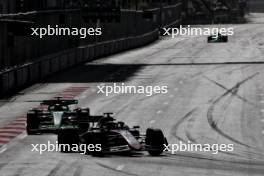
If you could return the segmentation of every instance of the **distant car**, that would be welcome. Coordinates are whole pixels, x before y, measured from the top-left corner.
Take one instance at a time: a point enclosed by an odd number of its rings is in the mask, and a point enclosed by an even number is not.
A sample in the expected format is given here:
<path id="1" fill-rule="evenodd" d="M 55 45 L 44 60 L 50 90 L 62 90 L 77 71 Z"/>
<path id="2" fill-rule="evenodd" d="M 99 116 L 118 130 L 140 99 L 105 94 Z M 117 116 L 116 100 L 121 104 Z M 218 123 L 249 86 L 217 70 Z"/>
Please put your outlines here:
<path id="1" fill-rule="evenodd" d="M 157 156 L 162 154 L 164 149 L 164 144 L 167 144 L 167 141 L 163 133 L 160 129 L 155 129 L 149 128 L 146 130 L 146 134 L 140 134 L 139 126 L 135 126 L 131 128 L 127 126 L 123 121 L 115 122 L 116 119 L 112 118 L 112 113 L 106 113 L 101 116 L 90 116 L 86 118 L 80 118 L 74 117 L 74 114 L 69 114 L 68 118 L 64 118 L 61 126 L 58 132 L 58 144 L 64 146 L 66 145 L 70 147 L 64 148 L 60 152 L 71 152 L 71 146 L 78 144 L 84 144 L 88 146 L 92 144 L 95 145 L 101 145 L 100 150 L 89 151 L 85 154 L 90 154 L 94 156 L 101 156 L 105 154 L 121 153 L 125 152 L 142 151 L 148 151 L 149 154 L 153 156 Z"/>
<path id="2" fill-rule="evenodd" d="M 32 135 L 42 133 L 56 133 L 61 124 L 62 119 L 65 112 L 71 112 L 69 105 L 75 105 L 79 102 L 77 100 L 73 100 L 63 99 L 60 97 L 56 97 L 56 99 L 52 100 L 45 100 L 41 102 L 41 106 L 46 106 L 46 109 L 41 108 L 37 108 L 30 110 L 27 114 L 27 123 L 26 128 L 28 135 Z M 71 111 L 77 113 L 77 111 L 81 111 L 78 109 L 76 109 Z M 88 110 L 80 110 L 85 112 Z"/>
<path id="3" fill-rule="evenodd" d="M 222 43 L 228 42 L 228 36 L 219 34 L 217 34 L 209 36 L 207 40 L 209 44 L 210 43 L 220 43 L 224 42 Z"/>

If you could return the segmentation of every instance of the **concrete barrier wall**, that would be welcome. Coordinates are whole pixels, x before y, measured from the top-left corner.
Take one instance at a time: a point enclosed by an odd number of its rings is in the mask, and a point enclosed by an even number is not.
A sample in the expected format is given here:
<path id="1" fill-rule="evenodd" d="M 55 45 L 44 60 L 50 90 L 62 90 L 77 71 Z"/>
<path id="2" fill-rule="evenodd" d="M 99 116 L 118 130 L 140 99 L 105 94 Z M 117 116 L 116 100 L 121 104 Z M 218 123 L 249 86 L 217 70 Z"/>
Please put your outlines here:
<path id="1" fill-rule="evenodd" d="M 93 60 L 100 57 L 112 54 L 129 49 L 145 45 L 154 41 L 158 39 L 159 35 L 159 31 L 155 30 L 146 34 L 134 37 L 123 38 L 121 39 L 104 42 L 99 43 L 91 45 L 83 46 L 77 48 L 43 57 L 36 61 L 32 63 L 25 65 L 0 73 L 0 96 L 16 91 L 21 88 L 46 77 L 59 71 L 69 68 L 73 66 L 84 62 Z"/>
<path id="2" fill-rule="evenodd" d="M 8 70 L 0 72 L 0 96 L 6 95 L 8 93 L 12 93 L 32 83 L 42 79 L 50 75 L 84 62 L 93 60 L 102 57 L 137 47 L 143 46 L 156 40 L 159 38 L 159 29 L 157 24 L 142 18 L 142 12 L 139 11 L 135 12 L 126 12 L 127 18 L 134 19 L 132 24 L 118 24 L 107 27 L 115 32 L 117 32 L 106 35 L 101 38 L 97 38 L 95 43 L 93 40 L 84 42 L 80 42 L 81 45 L 77 47 L 76 46 L 60 52 L 52 51 L 56 53 L 47 55 L 50 51 L 45 51 L 49 47 L 55 48 L 60 45 L 60 49 L 65 49 L 68 47 L 57 39 L 52 39 L 54 42 L 50 46 L 50 40 L 40 42 L 37 40 L 32 41 L 28 40 L 22 42 L 24 46 L 31 47 L 36 47 L 30 52 L 24 51 L 23 48 L 16 48 L 23 57 L 26 58 L 38 57 L 33 60 L 29 60 L 26 65 L 22 65 Z M 175 13 L 179 13 L 181 6 L 177 5 L 178 6 L 170 6 L 164 9 L 163 10 L 163 26 L 176 26 L 180 24 L 179 18 L 175 18 Z M 4 58 L 12 57 L 11 49 L 8 49 L 8 52 L 0 52 Z M 159 11 L 154 9 L 154 14 L 157 22 Z M 4 27 L 0 28 L 0 38 L 1 36 L 1 31 L 5 32 L 6 28 Z M 8 59 L 4 59 L 3 62 L 8 63 Z M 104 24 L 105 29 L 108 24 Z M 136 29 L 138 30 L 132 30 L 128 28 Z M 120 32 L 120 36 L 118 36 L 118 32 Z M 40 56 L 45 55 L 44 58 Z M 144 27 L 141 26 L 145 23 Z M 45 21 L 48 23 L 49 20 Z M 123 19 L 125 21 L 129 21 L 124 19 Z"/>

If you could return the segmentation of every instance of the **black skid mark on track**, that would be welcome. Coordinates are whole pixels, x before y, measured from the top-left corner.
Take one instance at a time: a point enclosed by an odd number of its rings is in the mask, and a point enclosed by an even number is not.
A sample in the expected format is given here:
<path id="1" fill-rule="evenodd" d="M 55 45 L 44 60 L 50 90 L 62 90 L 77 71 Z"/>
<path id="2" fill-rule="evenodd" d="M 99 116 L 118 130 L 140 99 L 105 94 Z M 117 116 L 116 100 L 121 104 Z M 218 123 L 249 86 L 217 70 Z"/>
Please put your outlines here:
<path id="1" fill-rule="evenodd" d="M 221 112 L 223 112 L 223 114 L 227 111 L 228 107 L 230 106 L 232 102 L 235 97 L 236 96 L 232 96 L 235 94 L 232 94 L 232 95 L 228 97 L 220 108 Z M 221 124 L 223 124 L 226 118 L 226 117 L 225 115 L 222 115 L 222 118 L 219 118 L 214 120 L 217 125 L 221 122 Z"/>
<path id="2" fill-rule="evenodd" d="M 178 136 L 177 133 L 178 129 L 183 122 L 194 113 L 197 109 L 198 108 L 194 108 L 185 115 L 173 126 L 171 132 L 169 133 L 177 139 L 181 141 L 185 141 L 185 140 Z"/>
<path id="3" fill-rule="evenodd" d="M 101 163 L 97 162 L 95 162 L 96 164 L 102 167 L 113 171 L 116 172 L 131 176 L 139 176 L 139 175 L 132 173 L 131 173 L 124 171 L 120 170 L 116 170 L 116 169 Z"/>
<path id="4" fill-rule="evenodd" d="M 241 96 L 236 92 L 239 92 L 235 89 L 231 91 L 230 92 L 230 93 L 238 98 L 244 102 L 248 103 L 248 104 L 253 106 L 253 107 L 257 108 L 257 105 L 256 105 L 248 100 Z M 227 88 L 223 85 L 214 80 L 211 79 L 205 76 L 204 77 L 204 78 L 220 87 L 226 90 L 227 91 L 231 90 Z"/>
<path id="5" fill-rule="evenodd" d="M 197 140 L 192 136 L 190 132 L 186 131 L 185 132 L 187 137 L 189 141 L 195 144 L 199 144 L 199 142 L 197 142 Z M 223 152 L 225 151 L 218 150 L 219 153 L 223 153 L 228 155 L 235 156 L 244 157 L 238 154 L 227 152 Z M 206 147 L 205 144 L 202 144 L 201 147 L 203 149 L 207 148 Z M 210 150 L 211 151 L 213 151 L 213 147 L 211 145 Z"/>
<path id="6" fill-rule="evenodd" d="M 189 130 L 188 132 L 186 128 L 185 130 L 185 134 L 187 138 L 191 143 L 196 144 L 201 144 L 196 140 L 198 139 L 194 138 L 190 132 Z M 217 152 L 223 153 L 229 155 L 242 157 L 241 155 L 233 153 L 227 152 L 225 152 L 220 150 Z M 202 144 L 201 147 L 201 149 L 205 149 L 206 148 L 205 144 Z M 213 151 L 213 147 L 211 145 L 210 150 L 211 151 Z"/>
<path id="7" fill-rule="evenodd" d="M 234 97 L 234 94 L 237 94 L 238 91 L 240 86 L 246 82 L 253 78 L 260 73 L 256 73 L 239 82 L 234 86 L 230 89 L 229 89 L 223 94 L 215 100 L 212 103 L 209 108 L 207 112 L 207 117 L 209 125 L 217 132 L 221 135 L 230 140 L 236 143 L 249 148 L 255 148 L 238 140 L 232 137 L 225 133 L 219 128 L 218 127 L 216 122 L 214 121 L 213 116 L 213 112 L 217 103 L 218 103 L 226 96 L 231 93 Z"/>
<path id="8" fill-rule="evenodd" d="M 55 176 L 58 172 L 61 167 L 62 167 L 63 163 L 62 161 L 59 161 L 56 165 L 49 173 L 47 176 Z"/>

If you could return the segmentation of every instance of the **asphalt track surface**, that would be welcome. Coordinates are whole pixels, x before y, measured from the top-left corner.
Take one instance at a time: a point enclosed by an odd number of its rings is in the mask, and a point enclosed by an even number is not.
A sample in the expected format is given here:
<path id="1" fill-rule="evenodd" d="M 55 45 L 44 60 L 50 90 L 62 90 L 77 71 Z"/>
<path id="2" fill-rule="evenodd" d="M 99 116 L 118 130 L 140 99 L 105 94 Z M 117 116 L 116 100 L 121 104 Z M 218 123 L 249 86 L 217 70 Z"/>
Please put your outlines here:
<path id="1" fill-rule="evenodd" d="M 18 94 L 8 99 L 2 99 L 0 110 L 0 176 L 61 176 L 85 176 L 89 175 L 106 176 L 205 176 L 233 176 L 264 175 L 264 18 L 263 14 L 251 14 L 249 24 L 233 25 L 221 25 L 222 27 L 235 26 L 235 34 L 228 43 L 214 44 L 208 44 L 205 37 L 178 37 L 173 39 L 166 37 L 148 46 L 121 53 L 92 62 L 84 64 L 53 76 L 22 91 Z M 162 129 L 171 144 L 190 141 L 198 144 L 234 144 L 234 152 L 220 152 L 216 154 L 209 152 L 177 152 L 173 155 L 168 152 L 159 157 L 151 157 L 145 152 L 139 153 L 132 156 L 113 155 L 100 158 L 75 153 L 45 152 L 41 155 L 31 151 L 31 144 L 38 144 L 56 141 L 56 135 L 47 135 L 27 136 L 24 131 L 25 112 L 29 109 L 40 105 L 36 100 L 49 99 L 57 95 L 62 95 L 69 98 L 76 97 L 81 107 L 91 107 L 91 114 L 100 114 L 104 112 L 114 112 L 118 120 L 122 120 L 131 125 L 140 125 L 143 131 L 148 127 L 157 127 Z M 114 82 L 146 86 L 167 85 L 169 89 L 168 94 L 160 94 L 149 97 L 139 94 L 113 94 L 107 97 L 103 94 L 97 94 L 97 85 L 110 85 Z"/>

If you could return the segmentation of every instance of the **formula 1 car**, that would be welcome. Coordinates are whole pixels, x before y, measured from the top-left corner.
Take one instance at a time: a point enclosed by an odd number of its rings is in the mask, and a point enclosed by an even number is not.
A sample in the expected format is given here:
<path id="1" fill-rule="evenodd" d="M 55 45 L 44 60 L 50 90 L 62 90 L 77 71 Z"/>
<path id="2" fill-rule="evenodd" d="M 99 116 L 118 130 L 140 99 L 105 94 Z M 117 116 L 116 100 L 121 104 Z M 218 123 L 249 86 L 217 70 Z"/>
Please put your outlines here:
<path id="1" fill-rule="evenodd" d="M 71 116 L 75 114 L 65 114 L 68 118 L 65 117 L 59 130 L 58 131 L 58 144 L 62 146 L 60 152 L 73 152 L 71 149 L 72 146 L 83 144 L 86 146 L 94 145 L 92 146 L 100 146 L 100 149 L 92 150 L 87 151 L 86 154 L 90 154 L 94 156 L 103 156 L 104 154 L 125 153 L 123 152 L 130 153 L 134 151 L 148 151 L 149 155 L 156 156 L 161 155 L 164 149 L 164 144 L 167 144 L 167 141 L 163 133 L 160 129 L 156 129 L 148 128 L 145 135 L 141 134 L 140 135 L 139 126 L 135 126 L 130 128 L 123 122 L 115 122 L 116 119 L 112 118 L 112 113 L 106 113 L 101 116 L 91 116 L 84 118 L 80 118 Z"/>
<path id="2" fill-rule="evenodd" d="M 212 35 L 207 38 L 208 43 L 224 43 L 228 42 L 228 36 L 223 35 L 219 34 L 215 34 L 217 35 Z"/>
<path id="3" fill-rule="evenodd" d="M 61 124 L 62 118 L 64 113 L 67 112 L 71 112 L 70 107 L 68 106 L 77 104 L 79 102 L 76 100 L 71 100 L 63 99 L 60 97 L 56 97 L 56 99 L 50 100 L 45 100 L 41 102 L 41 107 L 30 110 L 27 114 L 27 124 L 26 126 L 27 134 L 30 135 L 42 133 L 56 133 Z M 89 109 L 76 109 L 72 111 L 76 113 L 76 114 L 80 114 L 80 113 L 89 115 Z M 46 109 L 42 109 L 43 105 L 44 106 L 48 107 Z"/>

